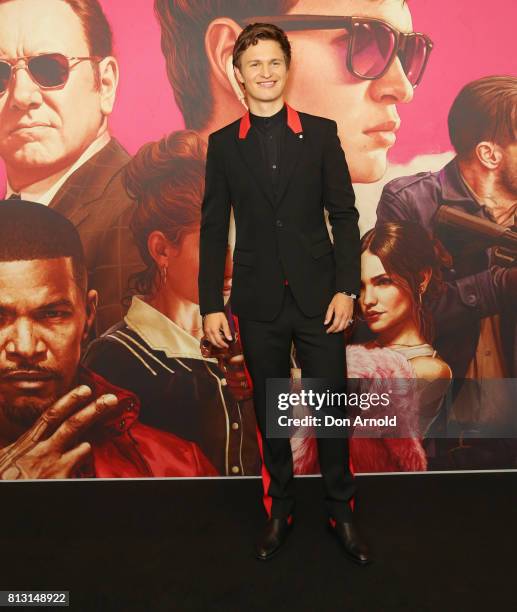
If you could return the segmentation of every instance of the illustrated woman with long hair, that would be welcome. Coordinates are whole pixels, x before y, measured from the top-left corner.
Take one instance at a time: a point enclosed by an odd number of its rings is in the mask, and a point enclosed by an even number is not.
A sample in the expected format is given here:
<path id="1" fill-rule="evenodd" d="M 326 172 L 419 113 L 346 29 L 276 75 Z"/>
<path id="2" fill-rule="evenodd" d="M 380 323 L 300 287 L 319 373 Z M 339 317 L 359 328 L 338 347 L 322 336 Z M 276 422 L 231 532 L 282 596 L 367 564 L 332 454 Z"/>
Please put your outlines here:
<path id="1" fill-rule="evenodd" d="M 201 354 L 200 340 L 203 335 L 198 295 L 199 247 L 199 229 L 204 185 L 206 145 L 194 131 L 187 130 L 172 133 L 162 140 L 145 144 L 125 169 L 125 186 L 134 203 L 131 229 L 146 268 L 133 279 L 134 294 L 126 318 L 91 344 L 84 362 L 112 382 L 134 391 L 141 400 L 140 420 L 198 443 L 221 475 L 258 475 L 259 460 L 252 400 L 246 398 L 243 387 L 247 385 L 242 356 L 240 365 L 222 372 L 216 358 L 207 358 Z M 232 262 L 228 252 L 223 293 L 228 298 L 231 286 Z"/>
<path id="2" fill-rule="evenodd" d="M 353 377 L 359 378 L 418 379 L 419 384 L 401 384 L 399 396 L 392 398 L 391 406 L 398 416 L 398 435 L 408 432 L 412 437 L 388 438 L 352 438 L 354 468 L 359 471 L 411 471 L 426 468 L 426 460 L 421 440 L 440 411 L 452 372 L 449 366 L 439 356 L 433 346 L 434 327 L 428 304 L 439 297 L 444 288 L 440 277 L 444 254 L 438 242 L 433 241 L 421 226 L 408 222 L 383 224 L 367 232 L 362 238 L 361 251 L 361 288 L 358 316 L 365 321 L 374 339 L 364 344 L 348 346 L 348 351 Z"/>
<path id="3" fill-rule="evenodd" d="M 380 392 L 392 389 L 390 408 L 397 416 L 397 438 L 363 437 L 356 431 L 351 440 L 351 460 L 355 472 L 420 471 L 428 467 L 422 439 L 439 412 L 452 374 L 449 366 L 439 356 L 433 346 L 433 323 L 428 306 L 429 302 L 438 297 L 443 289 L 440 270 L 444 257 L 443 249 L 417 224 L 404 222 L 379 225 L 365 234 L 361 243 L 361 290 L 357 306 L 356 318 L 363 319 L 374 338 L 362 344 L 347 344 L 348 377 L 352 379 L 360 379 L 361 391 Z M 295 441 L 297 456 L 304 457 L 305 462 L 312 461 L 311 444 L 306 440 Z"/>
<path id="4" fill-rule="evenodd" d="M 410 362 L 416 377 L 430 380 L 451 376 L 450 367 L 439 358 L 432 344 L 434 332 L 431 314 L 426 304 L 438 297 L 443 288 L 440 270 L 441 262 L 439 258 L 442 252 L 438 244 L 432 241 L 425 230 L 417 224 L 408 222 L 382 224 L 371 230 L 363 237 L 361 246 L 362 286 L 359 302 L 362 317 L 376 337 L 368 348 L 379 347 L 388 348 L 401 354 Z"/>

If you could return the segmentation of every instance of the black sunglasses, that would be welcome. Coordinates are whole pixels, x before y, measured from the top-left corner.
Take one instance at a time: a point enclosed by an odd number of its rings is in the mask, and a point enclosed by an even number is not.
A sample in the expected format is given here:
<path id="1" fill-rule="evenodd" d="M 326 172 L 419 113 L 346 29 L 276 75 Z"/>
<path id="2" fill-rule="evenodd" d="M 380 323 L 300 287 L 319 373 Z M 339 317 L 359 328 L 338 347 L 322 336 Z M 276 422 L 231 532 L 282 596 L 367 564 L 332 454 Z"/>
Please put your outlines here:
<path id="1" fill-rule="evenodd" d="M 59 53 L 48 53 L 32 56 L 20 57 L 10 60 L 0 59 L 0 95 L 5 93 L 16 70 L 26 68 L 31 78 L 37 85 L 43 89 L 56 89 L 64 86 L 68 80 L 71 69 L 81 62 L 86 61 L 98 62 L 102 58 L 94 57 L 68 57 Z M 25 62 L 25 66 L 21 65 L 17 66 L 21 59 Z"/>
<path id="2" fill-rule="evenodd" d="M 255 16 L 241 20 L 239 24 L 243 26 L 258 22 L 273 24 L 290 31 L 323 29 L 344 29 L 349 31 L 347 61 L 347 69 L 358 78 L 368 80 L 379 79 L 387 72 L 397 55 L 407 78 L 413 87 L 417 86 L 421 80 L 433 46 L 431 39 L 426 34 L 413 32 L 406 34 L 399 31 L 383 20 L 365 17 L 292 14 L 279 16 Z"/>

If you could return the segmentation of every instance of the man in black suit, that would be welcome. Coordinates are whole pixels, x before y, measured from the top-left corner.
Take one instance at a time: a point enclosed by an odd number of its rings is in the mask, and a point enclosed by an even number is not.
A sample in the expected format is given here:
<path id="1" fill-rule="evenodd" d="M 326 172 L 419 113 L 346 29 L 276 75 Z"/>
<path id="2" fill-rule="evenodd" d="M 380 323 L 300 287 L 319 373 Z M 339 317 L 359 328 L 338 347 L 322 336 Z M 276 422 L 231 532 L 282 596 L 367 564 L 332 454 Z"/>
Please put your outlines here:
<path id="1" fill-rule="evenodd" d="M 231 305 L 238 319 L 245 360 L 252 379 L 263 463 L 264 502 L 269 519 L 257 545 L 257 557 L 265 561 L 277 552 L 285 539 L 292 521 L 293 499 L 293 464 L 289 439 L 266 439 L 266 379 L 290 377 L 290 347 L 294 341 L 304 377 L 344 380 L 346 375 L 344 329 L 351 321 L 354 297 L 360 292 L 360 245 L 353 187 L 334 121 L 295 111 L 284 102 L 283 93 L 287 80 L 291 51 L 284 31 L 271 24 L 252 24 L 243 30 L 233 49 L 233 64 L 237 78 L 243 86 L 250 111 L 239 120 L 211 134 L 209 140 L 201 228 L 199 290 L 205 333 L 214 346 L 226 348 L 232 335 L 223 308 L 223 280 L 230 211 L 233 205 L 236 227 L 236 240 Z M 348 443 L 347 439 L 318 439 L 319 461 L 324 480 L 331 527 L 349 555 L 360 564 L 368 563 L 368 553 L 353 523 L 350 503 L 356 488 L 349 467 Z M 334 235 L 334 247 L 330 241 L 324 217 L 325 206 Z"/>

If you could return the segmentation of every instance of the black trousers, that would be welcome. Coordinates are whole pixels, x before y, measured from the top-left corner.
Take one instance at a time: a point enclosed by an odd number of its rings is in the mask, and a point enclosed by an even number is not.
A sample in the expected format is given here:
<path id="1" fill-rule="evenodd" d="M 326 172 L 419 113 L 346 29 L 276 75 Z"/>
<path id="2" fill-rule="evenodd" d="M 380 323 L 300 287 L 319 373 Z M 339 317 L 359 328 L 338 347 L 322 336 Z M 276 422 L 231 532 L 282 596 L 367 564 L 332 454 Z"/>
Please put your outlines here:
<path id="1" fill-rule="evenodd" d="M 266 379 L 271 378 L 290 378 L 290 364 L 291 343 L 294 343 L 303 378 L 323 378 L 344 381 L 346 373 L 344 333 L 327 334 L 323 324 L 325 313 L 316 317 L 306 317 L 298 307 L 290 289 L 286 286 L 281 311 L 273 321 L 267 322 L 238 318 L 240 333 L 246 364 L 254 386 L 254 400 L 263 465 L 264 504 L 269 517 L 276 518 L 288 518 L 292 512 L 294 504 L 293 460 L 289 439 L 266 438 Z M 349 447 L 347 438 L 317 438 L 319 462 L 326 493 L 325 499 L 330 517 L 338 521 L 350 520 L 352 510 L 349 504 L 357 488 L 349 466 Z"/>

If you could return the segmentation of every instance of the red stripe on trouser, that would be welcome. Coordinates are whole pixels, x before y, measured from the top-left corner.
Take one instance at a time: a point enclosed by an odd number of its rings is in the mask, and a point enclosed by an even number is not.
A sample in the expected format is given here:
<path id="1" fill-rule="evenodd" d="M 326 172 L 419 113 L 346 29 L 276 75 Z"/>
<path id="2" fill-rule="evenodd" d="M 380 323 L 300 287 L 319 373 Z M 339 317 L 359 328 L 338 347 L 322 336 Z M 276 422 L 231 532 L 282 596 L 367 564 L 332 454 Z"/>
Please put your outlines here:
<path id="1" fill-rule="evenodd" d="M 271 478 L 266 466 L 264 458 L 262 436 L 257 424 L 256 428 L 258 444 L 258 446 L 262 462 L 262 467 L 261 472 L 264 492 L 263 497 L 263 501 L 268 517 L 271 518 L 271 513 L 272 499 L 268 492 L 271 480 Z"/>
<path id="2" fill-rule="evenodd" d="M 263 447 L 262 436 L 257 424 L 256 428 L 258 444 L 258 446 L 262 462 L 262 466 L 261 473 L 264 491 L 263 498 L 263 502 L 269 519 L 271 517 L 272 497 L 268 493 L 271 478 L 264 461 Z M 287 515 L 287 523 L 291 525 L 293 518 L 292 514 Z"/>
<path id="3" fill-rule="evenodd" d="M 256 426 L 257 440 L 262 464 L 261 473 L 264 491 L 263 498 L 263 502 L 269 519 L 271 517 L 272 498 L 268 493 L 271 480 L 271 478 L 266 466 L 264 457 L 262 436 L 257 424 Z M 253 388 L 253 383 L 249 372 L 244 361 L 244 370 L 247 382 L 251 391 Z M 242 346 L 242 342 L 239 325 L 238 317 L 234 314 L 232 314 L 233 321 Z"/>
<path id="4" fill-rule="evenodd" d="M 262 436 L 257 424 L 256 429 L 259 452 L 261 457 L 262 466 L 261 471 L 264 492 L 263 497 L 263 502 L 269 519 L 271 518 L 272 498 L 268 493 L 271 480 L 271 477 L 267 469 L 264 457 Z M 242 346 L 242 341 L 240 332 L 238 316 L 232 313 L 232 318 L 238 335 Z M 251 390 L 253 390 L 253 383 L 249 372 L 244 361 L 244 370 L 247 382 Z M 291 524 L 293 519 L 291 513 L 287 518 L 288 524 Z"/>

